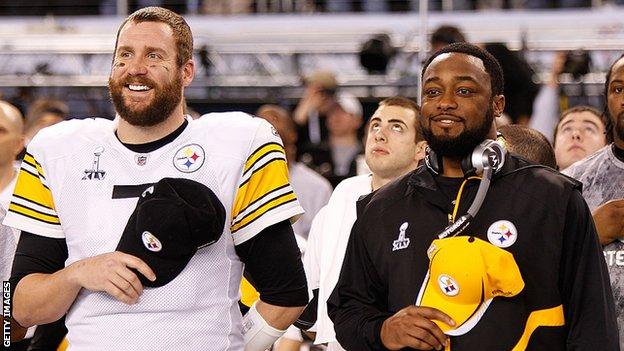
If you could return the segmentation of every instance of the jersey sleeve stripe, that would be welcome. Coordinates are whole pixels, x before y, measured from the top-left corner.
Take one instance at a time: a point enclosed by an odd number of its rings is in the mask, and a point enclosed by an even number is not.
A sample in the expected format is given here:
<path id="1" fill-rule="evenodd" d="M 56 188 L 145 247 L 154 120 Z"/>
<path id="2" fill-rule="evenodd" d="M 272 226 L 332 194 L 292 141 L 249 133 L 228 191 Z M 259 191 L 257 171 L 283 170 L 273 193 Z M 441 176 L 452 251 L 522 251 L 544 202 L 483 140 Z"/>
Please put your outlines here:
<path id="1" fill-rule="evenodd" d="M 270 166 L 270 164 L 274 162 L 283 161 L 284 164 L 287 161 L 283 158 L 275 158 L 267 160 L 267 162 L 261 165 L 251 173 L 248 173 L 247 177 L 243 177 L 241 185 L 240 184 L 239 189 L 242 189 L 251 179 L 255 178 L 256 173 L 263 171 L 265 167 Z"/>
<path id="2" fill-rule="evenodd" d="M 268 203 L 261 207 L 256 211 L 245 218 L 240 222 L 232 227 L 231 233 L 233 234 L 249 225 L 267 213 L 277 209 L 282 206 L 298 200 L 293 192 L 282 197 L 276 199 Z"/>
<path id="3" fill-rule="evenodd" d="M 286 187 L 283 187 L 279 190 L 274 191 L 268 194 L 262 198 L 262 201 L 257 201 L 252 205 L 249 206 L 238 215 L 234 218 L 233 225 L 234 225 L 242 221 L 246 217 L 251 214 L 263 205 L 283 196 L 285 196 L 294 192 L 290 186 Z"/>
<path id="4" fill-rule="evenodd" d="M 32 173 L 36 173 L 42 178 L 45 180 L 43 169 L 33 156 L 27 153 L 26 153 L 23 161 L 24 161 L 22 165 L 23 168 L 28 168 L 28 166 L 32 167 L 31 171 Z"/>
<path id="5" fill-rule="evenodd" d="M 285 155 L 285 152 L 283 148 L 279 143 L 273 142 L 268 143 L 264 144 L 257 148 L 248 158 L 245 164 L 244 173 L 248 171 L 254 164 L 258 159 L 262 157 L 268 153 L 277 151 Z"/>
<path id="6" fill-rule="evenodd" d="M 243 175 L 243 179 L 251 170 L 252 173 L 254 168 L 258 168 L 261 166 L 255 167 L 258 165 L 262 165 L 262 163 L 267 161 L 269 159 L 285 159 L 285 154 L 281 151 L 277 150 L 273 150 L 265 153 L 261 156 L 256 159 L 253 164 L 251 164 L 249 168 L 247 168 Z"/>
<path id="7" fill-rule="evenodd" d="M 51 224 L 55 224 L 60 225 L 60 222 L 57 216 L 51 216 L 19 205 L 12 202 L 9 206 L 9 211 L 29 218 L 46 223 Z"/>
<path id="8" fill-rule="evenodd" d="M 252 176 L 245 181 L 238 189 L 232 210 L 231 218 L 234 219 L 246 208 L 251 204 L 255 202 L 260 198 L 288 184 L 287 175 L 287 167 L 285 161 L 280 162 L 268 162 L 263 168 L 256 170 Z"/>
<path id="9" fill-rule="evenodd" d="M 31 209 L 42 213 L 47 215 L 56 216 L 55 210 L 48 207 L 42 204 L 37 203 L 31 200 L 21 197 L 17 195 L 13 195 L 12 202 L 23 207 L 26 207 Z"/>
<path id="10" fill-rule="evenodd" d="M 293 191 L 289 184 L 285 184 L 280 186 L 272 191 L 261 196 L 247 205 L 247 206 L 239 211 L 234 221 L 235 223 L 239 217 L 244 216 L 250 211 L 258 207 L 257 205 L 267 201 L 288 191 Z"/>

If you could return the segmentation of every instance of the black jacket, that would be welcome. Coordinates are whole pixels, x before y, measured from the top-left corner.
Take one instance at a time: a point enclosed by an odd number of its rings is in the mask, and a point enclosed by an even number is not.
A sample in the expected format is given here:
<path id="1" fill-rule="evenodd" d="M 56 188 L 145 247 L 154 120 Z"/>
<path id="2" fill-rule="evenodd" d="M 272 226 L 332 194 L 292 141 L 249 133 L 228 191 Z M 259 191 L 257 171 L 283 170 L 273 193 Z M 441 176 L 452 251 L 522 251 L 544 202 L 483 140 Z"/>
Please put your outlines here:
<path id="1" fill-rule="evenodd" d="M 579 183 L 549 168 L 533 166 L 514 156 L 508 156 L 503 169 L 495 175 L 483 204 L 476 217 L 462 235 L 472 235 L 488 241 L 487 232 L 491 224 L 500 220 L 509 220 L 517 229 L 517 242 L 505 249 L 513 254 L 525 282 L 524 291 L 512 298 L 495 298 L 478 324 L 468 333 L 451 339 L 452 350 L 511 350 L 521 338 L 530 312 L 563 305 L 565 323 L 564 327 L 539 327 L 532 333 L 526 350 L 619 350 L 617 325 L 607 271 L 591 214 L 581 195 Z M 452 208 L 449 197 L 441 192 L 433 175 L 424 165 L 406 176 L 384 187 L 359 204 L 358 217 L 352 231 L 339 281 L 328 303 L 328 312 L 334 323 L 338 341 L 349 351 L 384 350 L 380 337 L 381 326 L 384 320 L 399 310 L 415 302 L 429 264 L 426 252 L 430 244 L 447 225 Z M 476 193 L 478 182 L 474 182 L 464 189 L 457 217 L 465 214 Z M 411 239 L 406 249 L 393 251 L 393 241 L 397 240 L 400 225 L 409 222 L 405 236 Z"/>

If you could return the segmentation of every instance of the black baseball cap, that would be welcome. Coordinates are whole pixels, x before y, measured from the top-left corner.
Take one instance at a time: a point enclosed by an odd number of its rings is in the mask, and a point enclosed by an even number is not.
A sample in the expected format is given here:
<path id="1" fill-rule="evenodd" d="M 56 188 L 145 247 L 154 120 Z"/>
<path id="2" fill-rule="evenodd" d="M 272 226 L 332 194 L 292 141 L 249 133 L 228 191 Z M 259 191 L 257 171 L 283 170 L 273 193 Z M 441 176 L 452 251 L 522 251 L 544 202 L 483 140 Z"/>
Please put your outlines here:
<path id="1" fill-rule="evenodd" d="M 170 282 L 181 273 L 198 249 L 213 244 L 221 237 L 225 223 L 226 212 L 224 206 L 215 194 L 206 186 L 193 180 L 174 178 L 164 178 L 146 189 L 139 198 L 136 208 L 129 219 L 116 250 L 138 257 L 146 263 L 155 273 L 157 280 L 151 281 L 140 273 L 136 272 L 143 285 L 149 287 L 160 287 Z"/>

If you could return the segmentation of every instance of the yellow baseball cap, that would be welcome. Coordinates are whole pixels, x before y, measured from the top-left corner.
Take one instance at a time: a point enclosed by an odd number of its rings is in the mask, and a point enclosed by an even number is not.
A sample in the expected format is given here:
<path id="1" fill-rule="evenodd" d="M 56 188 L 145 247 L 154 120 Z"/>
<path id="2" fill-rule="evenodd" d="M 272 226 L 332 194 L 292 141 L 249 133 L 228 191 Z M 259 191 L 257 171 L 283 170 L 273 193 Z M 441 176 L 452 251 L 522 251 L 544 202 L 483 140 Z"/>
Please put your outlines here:
<path id="1" fill-rule="evenodd" d="M 440 321 L 433 320 L 446 334 L 455 336 L 464 334 L 471 330 L 479 321 L 494 297 L 511 297 L 520 293 L 524 287 L 524 282 L 516 262 L 512 254 L 483 240 L 474 237 L 464 236 L 460 236 L 434 240 L 427 251 L 430 261 L 429 269 L 417 298 L 416 305 L 437 308 L 455 320 L 456 326 L 452 327 Z"/>

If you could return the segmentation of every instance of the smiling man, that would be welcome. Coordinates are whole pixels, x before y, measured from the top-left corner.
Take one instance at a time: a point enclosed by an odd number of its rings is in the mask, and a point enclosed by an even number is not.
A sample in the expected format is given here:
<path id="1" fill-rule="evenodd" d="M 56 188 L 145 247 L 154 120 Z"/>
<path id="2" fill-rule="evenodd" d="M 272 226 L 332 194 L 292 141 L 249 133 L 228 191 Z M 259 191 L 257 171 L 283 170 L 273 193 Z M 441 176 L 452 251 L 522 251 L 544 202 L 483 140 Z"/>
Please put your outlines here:
<path id="1" fill-rule="evenodd" d="M 110 94 L 119 117 L 112 121 L 98 118 L 63 122 L 39 132 L 29 145 L 18 179 L 5 224 L 22 230 L 11 278 L 14 293 L 13 318 L 23 326 L 53 322 L 67 313 L 68 342 L 73 350 L 266 350 L 299 315 L 307 301 L 306 280 L 290 222 L 303 213 L 289 183 L 283 144 L 268 122 L 242 113 L 211 114 L 195 121 L 183 114 L 183 91 L 192 82 L 196 67 L 192 57 L 193 42 L 190 28 L 182 17 L 164 8 L 149 7 L 131 14 L 119 27 L 109 83 Z M 243 318 L 237 305 L 243 264 L 252 277 L 261 298 Z"/>
<path id="2" fill-rule="evenodd" d="M 348 350 L 450 349 L 454 351 L 473 350 L 618 350 L 616 320 L 606 269 L 590 213 L 580 193 L 580 185 L 548 167 L 532 165 L 510 154 L 489 166 L 496 170 L 482 205 L 460 236 L 443 239 L 438 235 L 468 211 L 479 192 L 472 159 L 484 159 L 478 145 L 497 136 L 494 121 L 504 110 L 503 79 L 500 66 L 492 56 L 476 46 L 462 43 L 450 45 L 433 54 L 424 64 L 422 74 L 423 87 L 420 123 L 429 148 L 426 164 L 380 189 L 364 202 L 360 203 L 338 282 L 328 302 L 329 315 L 334 323 L 337 340 Z M 442 249 L 450 243 L 462 243 L 450 254 Z M 441 261 L 436 259 L 438 251 L 447 253 Z M 441 303 L 424 303 L 432 296 Z"/>
<path id="3" fill-rule="evenodd" d="M 607 132 L 605 126 L 606 124 L 601 113 L 597 110 L 588 106 L 576 106 L 563 112 L 557 125 L 554 137 L 554 147 L 556 160 L 560 170 L 564 170 L 574 163 L 592 154 L 606 145 L 612 137 Z"/>

